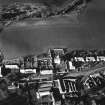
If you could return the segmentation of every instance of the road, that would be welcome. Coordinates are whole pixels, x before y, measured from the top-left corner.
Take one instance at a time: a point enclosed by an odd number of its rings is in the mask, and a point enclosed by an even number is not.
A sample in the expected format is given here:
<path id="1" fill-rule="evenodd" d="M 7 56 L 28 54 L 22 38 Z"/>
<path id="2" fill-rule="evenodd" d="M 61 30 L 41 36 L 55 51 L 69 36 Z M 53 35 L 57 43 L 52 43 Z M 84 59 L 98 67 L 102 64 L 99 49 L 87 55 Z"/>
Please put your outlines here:
<path id="1" fill-rule="evenodd" d="M 91 74 L 93 74 L 97 72 L 105 70 L 105 65 L 101 66 L 103 67 L 95 67 L 85 71 L 84 69 L 84 71 L 76 72 L 72 72 L 69 74 L 65 76 L 70 76 L 74 77 L 82 75 L 80 76 L 87 76 Z"/>

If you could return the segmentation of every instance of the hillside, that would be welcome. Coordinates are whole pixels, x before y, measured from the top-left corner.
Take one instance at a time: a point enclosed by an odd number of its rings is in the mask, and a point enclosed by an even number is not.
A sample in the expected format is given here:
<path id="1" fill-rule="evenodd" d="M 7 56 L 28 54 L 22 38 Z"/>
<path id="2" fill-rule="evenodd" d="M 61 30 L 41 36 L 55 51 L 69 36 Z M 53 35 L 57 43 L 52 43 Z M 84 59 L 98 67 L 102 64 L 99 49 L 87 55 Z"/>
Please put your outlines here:
<path id="1" fill-rule="evenodd" d="M 28 2 L 34 3 L 38 2 L 41 3 L 39 2 L 44 3 L 48 5 L 55 4 L 56 5 L 60 5 L 66 1 L 68 0 L 45 0 L 47 1 L 43 0 L 0 0 L 0 4 L 8 4 L 16 2 L 23 2 L 21 3 Z"/>
<path id="2" fill-rule="evenodd" d="M 86 7 L 89 0 L 45 0 L 47 1 L 41 0 L 0 0 L 1 9 L 0 10 L 0 22 L 1 26 L 6 26 L 6 27 L 13 23 L 14 22 L 15 22 L 26 19 L 27 18 L 35 18 L 46 19 L 46 18 L 58 15 L 60 16 L 63 15 L 61 16 L 68 14 L 72 14 L 70 13 L 75 12 L 76 14 L 76 16 L 82 12 L 80 11 L 85 9 L 83 8 Z M 0 33 L 3 30 L 3 29 L 4 28 L 0 27 Z"/>
<path id="3" fill-rule="evenodd" d="M 49 6 L 53 5 L 60 6 L 64 3 L 68 1 L 74 1 L 72 0 L 0 0 L 0 4 L 2 5 L 2 4 L 6 5 L 4 4 L 10 4 L 15 2 L 19 2 L 24 3 L 24 2 L 37 3 L 37 2 L 40 3 L 44 3 L 45 5 L 49 5 Z M 90 2 L 92 0 L 84 0 L 82 1 Z"/>
<path id="4" fill-rule="evenodd" d="M 8 21 L 19 20 L 24 18 L 35 17 L 33 16 L 40 18 L 38 17 L 43 18 L 45 18 L 51 16 L 59 15 L 63 15 L 69 13 L 71 13 L 71 11 L 75 11 L 79 10 L 80 12 L 81 8 L 87 7 L 86 6 L 86 0 L 65 0 L 67 1 L 61 0 L 63 1 L 55 0 L 44 1 L 42 0 L 33 0 L 35 1 L 31 0 L 32 1 L 28 0 L 24 0 L 20 1 L 21 0 L 14 0 L 16 1 L 10 0 L 6 1 L 1 0 L 0 2 L 1 6 L 1 10 L 0 21 L 6 21 L 10 20 Z M 18 4 L 16 3 L 17 1 L 18 3 Z M 26 4 L 27 1 L 27 6 Z"/>

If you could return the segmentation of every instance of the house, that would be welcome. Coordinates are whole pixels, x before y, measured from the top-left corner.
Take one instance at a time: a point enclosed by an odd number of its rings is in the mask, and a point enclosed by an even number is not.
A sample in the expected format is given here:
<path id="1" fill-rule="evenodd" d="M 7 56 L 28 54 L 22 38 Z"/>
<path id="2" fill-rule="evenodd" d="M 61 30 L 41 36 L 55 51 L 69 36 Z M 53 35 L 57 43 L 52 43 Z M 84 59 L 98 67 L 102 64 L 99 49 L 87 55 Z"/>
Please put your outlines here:
<path id="1" fill-rule="evenodd" d="M 6 65 L 11 65 L 15 64 L 19 65 L 20 63 L 20 58 L 16 58 L 12 59 L 7 59 L 3 60 L 3 64 Z"/>
<path id="2" fill-rule="evenodd" d="M 43 70 L 47 69 L 48 70 L 53 68 L 52 62 L 51 59 L 47 58 L 41 58 L 43 59 L 38 59 L 38 68 L 42 69 L 40 70 L 45 69 Z"/>
<path id="3" fill-rule="evenodd" d="M 38 64 L 37 66 L 37 56 L 33 55 L 26 55 L 28 56 L 24 56 L 22 60 L 21 58 L 21 62 L 23 63 L 24 69 L 33 69 L 37 68 Z"/>
<path id="4" fill-rule="evenodd" d="M 0 71 L 2 76 L 5 76 L 9 74 L 10 73 L 19 73 L 20 69 L 18 65 L 14 64 L 5 64 L 7 65 L 2 65 L 1 69 L 0 67 L 1 70 Z"/>
<path id="5" fill-rule="evenodd" d="M 93 61 L 93 62 L 96 61 L 95 58 L 96 57 L 86 57 L 86 62 Z"/>
<path id="6" fill-rule="evenodd" d="M 65 48 L 52 48 L 54 49 L 50 49 L 49 48 L 48 53 L 52 58 L 53 59 L 57 57 L 58 55 L 60 57 L 65 54 L 65 53 L 67 49 Z"/>
<path id="7" fill-rule="evenodd" d="M 20 73 L 27 74 L 35 74 L 36 73 L 36 69 L 20 69 Z"/>
<path id="8" fill-rule="evenodd" d="M 105 56 L 97 56 L 97 61 L 105 61 Z"/>
<path id="9" fill-rule="evenodd" d="M 57 55 L 54 59 L 54 63 L 59 65 L 61 63 L 61 59 L 59 55 Z"/>
<path id="10" fill-rule="evenodd" d="M 71 61 L 68 61 L 68 66 L 69 70 L 75 70 L 76 68 L 75 67 Z"/>
<path id="11" fill-rule="evenodd" d="M 11 65 L 7 64 L 9 65 L 5 65 L 5 70 L 8 70 L 6 71 L 10 70 L 11 72 L 15 72 L 15 73 L 19 72 L 20 69 L 18 65 L 14 64 L 9 64 Z"/>
<path id="12" fill-rule="evenodd" d="M 59 89 L 60 93 L 60 94 L 64 96 L 66 94 L 68 94 L 70 98 L 71 97 L 78 97 L 77 93 L 79 92 L 76 85 L 76 78 L 69 77 L 65 77 L 61 79 L 54 80 L 55 87 Z"/>
<path id="13" fill-rule="evenodd" d="M 51 58 L 48 54 L 44 53 L 42 54 L 37 56 L 37 60 L 38 68 L 40 72 L 41 75 L 48 75 L 53 74 L 53 70 L 52 59 Z"/>
<path id="14" fill-rule="evenodd" d="M 40 70 L 40 74 L 43 75 L 47 75 L 50 74 L 48 75 L 53 74 L 53 70 Z"/>
<path id="15" fill-rule="evenodd" d="M 80 61 L 85 62 L 84 58 L 82 57 L 74 57 L 75 61 Z"/>
<path id="16" fill-rule="evenodd" d="M 38 99 L 39 99 L 41 103 L 51 103 L 49 102 L 53 103 L 54 102 L 54 98 L 51 92 L 50 92 L 52 85 L 53 82 L 51 81 L 42 81 L 44 82 L 40 82 L 39 85 L 38 91 L 36 92 L 37 98 Z"/>
<path id="17" fill-rule="evenodd" d="M 52 62 L 52 58 L 48 55 L 50 54 L 44 53 L 41 54 L 37 56 L 38 68 L 42 70 L 42 69 L 45 70 L 49 70 L 53 68 Z"/>

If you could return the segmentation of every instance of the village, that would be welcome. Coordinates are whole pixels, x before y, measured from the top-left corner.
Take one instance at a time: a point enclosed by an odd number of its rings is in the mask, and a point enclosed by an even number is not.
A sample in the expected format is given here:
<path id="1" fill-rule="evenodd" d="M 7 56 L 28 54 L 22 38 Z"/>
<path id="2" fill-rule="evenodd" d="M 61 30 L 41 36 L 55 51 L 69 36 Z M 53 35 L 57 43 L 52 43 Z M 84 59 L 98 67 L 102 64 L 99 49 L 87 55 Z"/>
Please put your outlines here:
<path id="1" fill-rule="evenodd" d="M 104 1 L 80 0 L 0 0 L 0 62 L 0 105 L 105 105 L 105 49 L 97 49 L 100 48 L 104 48 L 104 33 Z M 59 46 L 65 46 L 71 47 L 69 48 L 64 48 Z M 46 52 L 46 48 L 49 48 Z M 58 48 L 53 46 L 58 46 Z"/>
<path id="2" fill-rule="evenodd" d="M 51 49 L 48 49 L 47 53 L 43 53 L 38 55 L 29 55 L 13 59 L 7 60 L 9 59 L 4 59 L 2 52 L 1 51 L 1 56 L 0 77 L 0 81 L 5 80 L 9 80 L 8 85 L 8 89 L 11 94 L 15 93 L 19 94 L 19 95 L 27 98 L 28 96 L 28 100 L 27 103 L 31 105 L 37 105 L 35 104 L 44 105 L 67 105 L 71 103 L 71 105 L 77 105 L 82 103 L 84 105 L 92 105 L 94 104 L 83 102 L 85 101 L 80 98 L 85 96 L 85 92 L 89 94 L 89 97 L 104 97 L 105 69 L 105 50 L 90 49 L 90 50 L 79 49 L 69 50 L 66 48 L 55 48 Z M 91 102 L 93 102 L 93 98 L 90 98 Z M 6 105 L 4 101 L 2 105 Z M 97 91 L 92 91 L 95 89 Z M 81 93 L 82 90 L 84 94 Z M 75 100 L 80 99 L 77 101 Z"/>

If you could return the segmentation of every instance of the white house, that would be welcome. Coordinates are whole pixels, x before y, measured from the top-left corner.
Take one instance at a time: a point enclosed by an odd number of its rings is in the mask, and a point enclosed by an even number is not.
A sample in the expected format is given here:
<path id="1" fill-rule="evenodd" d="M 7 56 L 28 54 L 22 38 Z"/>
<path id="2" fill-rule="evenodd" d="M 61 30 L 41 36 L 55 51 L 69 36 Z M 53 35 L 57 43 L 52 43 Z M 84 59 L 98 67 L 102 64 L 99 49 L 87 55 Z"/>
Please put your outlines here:
<path id="1" fill-rule="evenodd" d="M 41 70 L 40 73 L 41 75 L 52 74 L 53 74 L 53 70 Z"/>
<path id="2" fill-rule="evenodd" d="M 105 61 L 105 56 L 97 56 L 97 61 Z"/>
<path id="3" fill-rule="evenodd" d="M 74 65 L 73 67 L 73 63 L 71 61 L 67 62 L 69 63 L 69 69 L 71 70 L 75 70 L 76 69 Z"/>
<path id="4" fill-rule="evenodd" d="M 82 57 L 77 57 L 73 58 L 77 61 L 80 61 L 85 62 L 84 58 Z"/>
<path id="5" fill-rule="evenodd" d="M 52 94 L 48 91 L 45 91 L 41 92 L 37 92 L 37 97 L 38 99 L 44 96 L 50 95 Z"/>
<path id="6" fill-rule="evenodd" d="M 86 62 L 90 61 L 94 61 L 92 62 L 96 61 L 94 57 L 86 57 Z"/>
<path id="7" fill-rule="evenodd" d="M 54 63 L 59 64 L 61 63 L 61 60 L 59 56 L 59 55 L 55 57 L 57 58 L 54 58 Z"/>
<path id="8" fill-rule="evenodd" d="M 14 69 L 19 69 L 18 65 L 5 65 L 5 68 Z"/>
<path id="9" fill-rule="evenodd" d="M 6 65 L 5 66 L 6 69 L 10 69 L 12 73 L 13 72 L 19 72 L 20 69 L 18 65 L 12 64 L 14 65 L 10 64 L 11 65 L 8 64 Z"/>
<path id="10" fill-rule="evenodd" d="M 59 79 L 55 80 L 54 79 L 55 85 L 55 87 L 59 89 L 59 90 L 62 95 L 66 93 L 78 92 L 76 85 L 76 81 L 75 83 L 76 79 L 68 78 L 69 79 L 65 79 L 61 80 L 64 82 L 60 82 L 60 80 Z M 68 90 L 67 91 L 67 89 L 68 89 Z M 73 94 L 72 93 L 72 95 L 73 95 Z"/>
<path id="11" fill-rule="evenodd" d="M 36 73 L 36 69 L 20 69 L 20 73 L 27 74 L 32 73 Z"/>
<path id="12" fill-rule="evenodd" d="M 50 98 L 50 102 L 51 101 L 54 103 L 54 98 L 51 92 L 50 92 L 52 85 L 52 81 L 42 81 L 44 82 L 40 82 L 38 90 L 36 93 L 37 97 L 37 99 L 41 99 L 43 100 L 40 102 L 44 103 L 42 102 L 45 101 L 48 102 Z M 45 97 L 47 97 L 47 101 L 46 99 L 44 100 L 44 96 Z M 55 104 L 53 104 L 53 105 L 54 105 Z"/>

